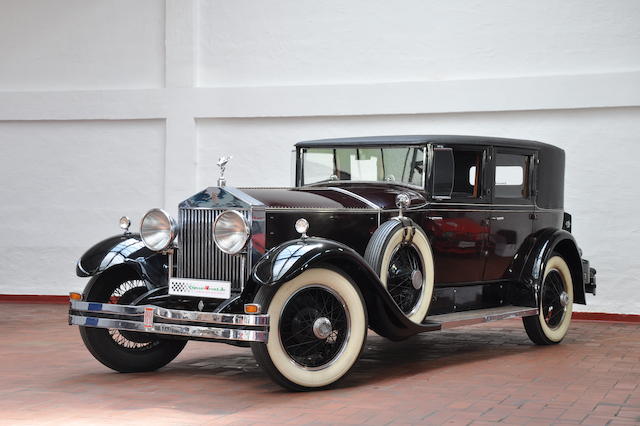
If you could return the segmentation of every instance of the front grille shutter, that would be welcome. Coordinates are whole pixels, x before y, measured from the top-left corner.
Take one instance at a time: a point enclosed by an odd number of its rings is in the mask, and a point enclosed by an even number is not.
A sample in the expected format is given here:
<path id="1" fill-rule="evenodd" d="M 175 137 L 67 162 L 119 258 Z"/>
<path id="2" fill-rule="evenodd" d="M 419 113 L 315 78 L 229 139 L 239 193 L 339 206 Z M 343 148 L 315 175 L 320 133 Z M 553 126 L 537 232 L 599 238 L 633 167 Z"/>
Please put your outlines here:
<path id="1" fill-rule="evenodd" d="M 229 281 L 232 283 L 232 294 L 240 294 L 247 276 L 247 254 L 229 255 L 219 250 L 215 244 L 213 237 L 213 225 L 217 216 L 226 210 L 220 209 L 179 209 L 179 223 L 180 229 L 178 241 L 177 278 L 186 278 Z M 249 221 L 249 210 L 237 210 Z"/>

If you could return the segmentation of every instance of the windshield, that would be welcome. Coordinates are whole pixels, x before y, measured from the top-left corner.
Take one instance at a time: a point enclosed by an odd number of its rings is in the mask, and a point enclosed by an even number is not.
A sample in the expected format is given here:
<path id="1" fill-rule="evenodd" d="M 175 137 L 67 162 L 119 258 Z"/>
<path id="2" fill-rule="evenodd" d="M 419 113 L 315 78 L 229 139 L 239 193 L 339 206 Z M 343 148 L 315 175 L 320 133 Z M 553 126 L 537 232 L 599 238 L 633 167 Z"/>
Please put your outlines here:
<path id="1" fill-rule="evenodd" d="M 423 186 L 425 147 L 415 146 L 399 147 L 361 148 L 351 147 L 329 148 L 302 148 L 301 185 L 306 185 L 323 182 L 336 181 L 371 181 L 403 183 L 421 187 Z"/>

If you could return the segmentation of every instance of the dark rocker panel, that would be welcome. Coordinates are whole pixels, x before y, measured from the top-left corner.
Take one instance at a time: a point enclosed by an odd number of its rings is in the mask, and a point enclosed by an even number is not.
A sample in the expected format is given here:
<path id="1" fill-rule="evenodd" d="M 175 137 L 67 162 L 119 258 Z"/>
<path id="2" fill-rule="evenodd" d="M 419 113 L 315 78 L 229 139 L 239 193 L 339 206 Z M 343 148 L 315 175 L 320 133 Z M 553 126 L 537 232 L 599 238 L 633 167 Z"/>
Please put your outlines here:
<path id="1" fill-rule="evenodd" d="M 457 286 L 445 287 L 437 286 L 434 290 L 434 294 L 431 305 L 429 309 L 429 315 L 435 315 L 463 311 L 495 307 L 513 304 L 509 296 L 508 287 L 514 284 L 506 282 L 493 282 L 495 283 L 472 284 Z"/>

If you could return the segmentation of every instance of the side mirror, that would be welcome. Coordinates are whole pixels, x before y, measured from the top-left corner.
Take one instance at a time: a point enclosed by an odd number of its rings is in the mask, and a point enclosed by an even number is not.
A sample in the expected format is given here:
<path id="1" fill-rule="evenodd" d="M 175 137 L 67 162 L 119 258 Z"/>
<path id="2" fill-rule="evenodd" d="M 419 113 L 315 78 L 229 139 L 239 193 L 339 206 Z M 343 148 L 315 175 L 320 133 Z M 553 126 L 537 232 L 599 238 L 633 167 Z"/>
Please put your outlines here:
<path id="1" fill-rule="evenodd" d="M 436 147 L 433 150 L 432 175 L 432 197 L 435 199 L 450 199 L 453 190 L 455 166 L 454 161 L 453 152 L 452 148 Z"/>

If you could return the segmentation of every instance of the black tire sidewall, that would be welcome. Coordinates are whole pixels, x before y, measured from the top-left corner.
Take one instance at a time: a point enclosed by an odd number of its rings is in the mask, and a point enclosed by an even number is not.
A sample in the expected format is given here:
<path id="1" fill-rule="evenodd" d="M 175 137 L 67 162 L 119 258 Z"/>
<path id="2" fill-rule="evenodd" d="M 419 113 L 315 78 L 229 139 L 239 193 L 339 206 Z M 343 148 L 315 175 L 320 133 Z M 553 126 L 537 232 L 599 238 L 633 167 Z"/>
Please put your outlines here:
<path id="1" fill-rule="evenodd" d="M 104 365 L 116 371 L 125 373 L 134 372 L 152 371 L 162 367 L 172 361 L 182 350 L 186 346 L 187 340 L 158 339 L 157 344 L 147 350 L 138 352 L 125 350 L 115 342 L 109 333 L 108 329 L 80 326 L 79 331 L 85 346 L 96 359 Z M 85 297 L 86 301 L 106 303 L 114 290 L 123 282 L 131 280 L 139 280 L 140 278 L 137 273 L 129 268 L 118 268 L 111 271 L 106 271 L 93 282 L 87 290 Z"/>

